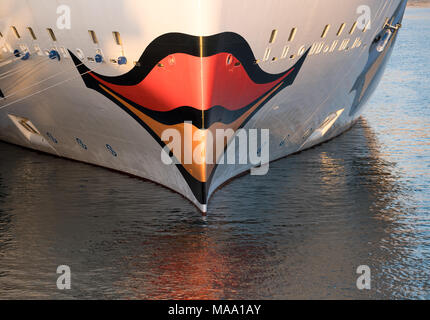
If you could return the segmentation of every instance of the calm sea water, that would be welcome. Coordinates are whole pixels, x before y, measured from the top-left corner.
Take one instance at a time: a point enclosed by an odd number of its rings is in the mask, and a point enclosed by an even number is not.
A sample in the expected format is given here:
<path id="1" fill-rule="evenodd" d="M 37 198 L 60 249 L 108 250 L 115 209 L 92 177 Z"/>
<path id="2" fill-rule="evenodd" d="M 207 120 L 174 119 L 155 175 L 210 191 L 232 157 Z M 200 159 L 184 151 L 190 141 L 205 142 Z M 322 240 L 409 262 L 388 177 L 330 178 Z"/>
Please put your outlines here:
<path id="1" fill-rule="evenodd" d="M 430 298 L 430 9 L 409 9 L 393 56 L 382 84 L 371 101 L 363 118 L 354 128 L 331 142 L 271 164 L 269 175 L 262 177 L 245 176 L 235 180 L 214 195 L 208 216 L 204 218 L 182 197 L 154 184 L 103 169 L 49 156 L 6 144 L 0 143 L 0 298 L 115 298 L 136 299 L 249 298 L 253 299 L 284 298 Z M 72 291 L 60 291 L 56 289 L 57 265 L 70 265 L 72 272 Z M 358 265 L 369 265 L 372 273 L 371 291 L 359 291 L 356 286 Z"/>

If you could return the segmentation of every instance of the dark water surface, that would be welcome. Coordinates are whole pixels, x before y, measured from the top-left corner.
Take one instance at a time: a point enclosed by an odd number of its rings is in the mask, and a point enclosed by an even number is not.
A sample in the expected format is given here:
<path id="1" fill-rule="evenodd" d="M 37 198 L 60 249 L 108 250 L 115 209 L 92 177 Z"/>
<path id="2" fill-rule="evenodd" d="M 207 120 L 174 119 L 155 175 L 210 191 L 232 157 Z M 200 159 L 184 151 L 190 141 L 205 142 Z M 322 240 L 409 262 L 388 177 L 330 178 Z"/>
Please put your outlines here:
<path id="1" fill-rule="evenodd" d="M 176 298 L 257 298 L 430 298 L 430 9 L 409 9 L 393 56 L 382 84 L 373 98 L 362 120 L 352 129 L 338 138 L 321 146 L 273 163 L 267 177 L 245 176 L 235 180 L 216 193 L 212 199 L 208 216 L 204 219 L 190 203 L 180 196 L 154 184 L 104 169 L 53 157 L 6 144 L 0 142 L 0 298 L 139 298 L 143 299 Z M 363 292 L 356 288 L 356 267 L 367 264 L 372 270 L 372 290 Z M 59 291 L 56 287 L 57 265 L 69 265 L 72 270 L 72 291 Z"/>

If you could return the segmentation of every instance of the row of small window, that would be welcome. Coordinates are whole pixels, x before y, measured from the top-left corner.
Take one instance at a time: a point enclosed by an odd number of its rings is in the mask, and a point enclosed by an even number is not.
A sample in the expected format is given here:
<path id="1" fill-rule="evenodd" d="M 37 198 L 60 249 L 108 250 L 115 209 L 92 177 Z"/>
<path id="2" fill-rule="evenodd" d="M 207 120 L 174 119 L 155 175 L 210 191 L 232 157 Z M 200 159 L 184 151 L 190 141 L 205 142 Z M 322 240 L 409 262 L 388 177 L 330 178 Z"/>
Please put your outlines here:
<path id="1" fill-rule="evenodd" d="M 329 53 L 335 52 L 336 48 L 340 51 L 342 51 L 357 48 L 362 45 L 362 41 L 360 37 L 357 37 L 352 44 L 350 48 L 348 46 L 351 42 L 351 38 L 345 39 L 341 42 L 339 40 L 335 40 L 330 44 L 325 43 L 324 41 L 320 42 L 314 42 L 310 48 L 309 55 L 319 54 L 320 52 Z M 280 59 L 285 59 L 288 55 L 290 48 L 288 45 L 284 46 L 284 47 L 280 56 Z M 271 47 L 267 47 L 262 60 L 264 62 L 269 60 L 272 49 Z M 306 46 L 302 46 L 298 49 L 297 56 L 302 56 L 306 50 Z M 290 59 L 296 59 L 296 54 L 290 55 Z M 279 59 L 276 57 L 274 57 L 270 60 L 273 62 Z M 260 61 L 256 59 L 255 63 L 259 63 Z"/>
<path id="2" fill-rule="evenodd" d="M 269 44 L 273 44 L 275 41 L 278 33 L 278 29 L 273 29 L 271 33 L 269 41 Z M 288 38 L 288 42 L 292 42 L 294 39 L 297 33 L 297 28 L 293 27 L 291 30 Z M 325 38 L 331 28 L 331 24 L 329 24 L 325 26 L 323 31 L 321 35 L 321 38 Z M 344 31 L 346 27 L 346 23 L 342 23 L 339 28 L 336 35 L 341 36 Z M 351 27 L 349 34 L 352 35 L 355 31 L 357 27 L 357 22 L 354 22 Z M 366 32 L 369 26 L 369 22 L 363 29 L 363 32 Z"/>
<path id="3" fill-rule="evenodd" d="M 113 155 L 111 156 L 118 157 L 118 153 L 113 149 L 111 145 L 107 144 L 105 146 L 108 151 Z M 87 150 L 88 150 L 88 146 L 79 138 L 77 138 L 75 139 L 78 144 L 82 149 Z M 52 135 L 50 136 L 51 140 L 53 139 L 57 140 L 53 137 L 51 138 Z M 49 137 L 49 132 L 47 134 Z M 53 141 L 56 143 L 59 143 L 57 142 Z"/>
<path id="4" fill-rule="evenodd" d="M 121 37 L 119 32 L 113 30 L 112 34 L 115 41 L 117 45 L 122 45 L 122 42 Z M 97 37 L 95 31 L 91 30 L 88 30 L 90 37 L 94 44 L 98 44 L 99 42 Z M 57 40 L 56 36 L 54 32 L 51 28 L 46 29 L 52 41 L 57 42 Z M 27 29 L 33 40 L 38 40 L 34 31 L 31 27 L 27 27 Z M 21 39 L 21 35 L 20 34 L 15 26 L 11 26 L 11 28 L 17 39 Z M 3 37 L 3 35 L 0 31 L 0 37 Z"/>

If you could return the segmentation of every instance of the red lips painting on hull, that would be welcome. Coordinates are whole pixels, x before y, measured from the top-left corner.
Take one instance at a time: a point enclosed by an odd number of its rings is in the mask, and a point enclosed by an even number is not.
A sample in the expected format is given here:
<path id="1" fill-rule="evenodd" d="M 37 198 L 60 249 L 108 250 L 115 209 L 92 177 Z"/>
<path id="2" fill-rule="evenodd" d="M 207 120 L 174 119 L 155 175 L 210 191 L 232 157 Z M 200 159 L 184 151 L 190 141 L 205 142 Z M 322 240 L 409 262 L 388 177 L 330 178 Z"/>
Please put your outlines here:
<path id="1" fill-rule="evenodd" d="M 236 33 L 223 33 L 207 37 L 199 37 L 176 33 L 169 33 L 154 40 L 146 49 L 135 67 L 124 75 L 113 77 L 104 76 L 91 71 L 70 51 L 70 54 L 87 87 L 96 90 L 115 103 L 142 125 L 164 149 L 165 143 L 160 139 L 164 130 L 173 128 L 184 134 L 185 122 L 191 122 L 192 131 L 214 130 L 219 128 L 237 130 L 245 125 L 268 101 L 285 88 L 293 84 L 308 54 L 309 50 L 299 59 L 293 67 L 279 74 L 270 74 L 263 71 L 255 62 L 255 58 L 247 42 Z M 173 154 L 179 162 L 177 166 L 197 200 L 201 204 L 207 204 L 208 190 L 217 165 L 204 163 L 185 164 L 182 157 L 183 153 L 176 154 L 174 149 Z M 193 144 L 193 150 L 199 143 Z"/>

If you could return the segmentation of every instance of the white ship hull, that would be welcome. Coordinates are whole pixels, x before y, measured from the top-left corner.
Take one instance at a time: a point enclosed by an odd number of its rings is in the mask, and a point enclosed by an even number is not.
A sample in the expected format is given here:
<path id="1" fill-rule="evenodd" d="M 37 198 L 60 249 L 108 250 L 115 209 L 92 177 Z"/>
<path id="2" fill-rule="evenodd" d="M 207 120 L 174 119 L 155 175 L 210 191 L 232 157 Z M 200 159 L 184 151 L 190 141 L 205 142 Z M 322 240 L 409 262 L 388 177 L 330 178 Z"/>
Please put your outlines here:
<path id="1" fill-rule="evenodd" d="M 185 121 L 193 121 L 194 129 L 204 131 L 219 127 L 270 130 L 270 162 L 332 138 L 349 128 L 359 116 L 362 108 L 378 83 L 395 42 L 406 4 L 404 0 L 277 0 L 215 0 L 151 1 L 129 0 L 114 1 L 96 0 L 90 2 L 85 0 L 62 1 L 70 10 L 70 26 L 66 20 L 67 14 L 57 1 L 21 0 L 2 0 L 0 4 L 0 97 L 0 140 L 60 156 L 117 170 L 151 180 L 182 194 L 201 210 L 206 211 L 209 198 L 217 188 L 230 179 L 250 169 L 253 164 L 185 165 L 179 156 L 179 164 L 166 165 L 161 160 L 161 151 L 164 146 L 159 136 L 163 130 L 181 125 Z M 361 5 L 370 9 L 370 22 L 360 28 Z M 58 52 L 61 60 L 48 58 L 48 52 Z M 118 65 L 118 57 L 126 57 L 127 64 Z M 94 60 L 98 53 L 104 59 L 101 64 Z M 114 39 L 112 31 L 119 32 L 121 39 Z M 89 30 L 93 31 L 98 40 L 90 38 Z M 52 29 L 55 39 L 46 31 Z"/>

